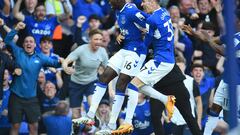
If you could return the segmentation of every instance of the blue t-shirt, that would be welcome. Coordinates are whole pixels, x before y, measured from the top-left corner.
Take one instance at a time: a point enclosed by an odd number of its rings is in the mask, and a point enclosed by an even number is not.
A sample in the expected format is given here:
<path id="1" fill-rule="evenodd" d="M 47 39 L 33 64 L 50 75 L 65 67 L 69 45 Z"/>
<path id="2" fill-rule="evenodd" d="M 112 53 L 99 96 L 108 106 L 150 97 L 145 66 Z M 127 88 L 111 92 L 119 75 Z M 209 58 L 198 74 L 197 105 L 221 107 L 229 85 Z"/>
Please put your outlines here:
<path id="1" fill-rule="evenodd" d="M 135 110 L 133 120 L 132 120 L 133 122 L 134 130 L 132 134 L 130 135 L 151 135 L 149 134 L 153 133 L 153 127 L 151 121 L 150 104 L 148 100 L 146 100 L 142 103 L 138 104 Z M 120 116 L 121 118 L 125 118 L 126 113 L 122 113 Z"/>
<path id="2" fill-rule="evenodd" d="M 123 42 L 123 49 L 133 51 L 138 53 L 139 54 L 146 54 L 147 52 L 147 48 L 144 44 L 143 42 L 141 29 L 144 28 L 146 28 L 146 20 L 148 16 L 148 15 L 144 13 L 135 6 L 135 4 L 130 3 L 126 3 L 122 9 L 116 13 L 117 21 L 120 28 L 121 33 L 125 38 Z"/>
<path id="3" fill-rule="evenodd" d="M 37 47 L 36 50 L 39 51 L 40 49 L 40 39 L 44 36 L 48 36 L 52 37 L 53 35 L 53 33 L 57 25 L 59 25 L 58 20 L 57 22 L 57 17 L 46 18 L 42 21 L 37 21 L 35 17 L 33 16 L 25 16 L 24 24 L 25 22 L 26 24 L 26 28 L 28 32 L 28 34 L 33 35 L 34 39 L 35 37 Z"/>
<path id="4" fill-rule="evenodd" d="M 50 58 L 39 52 L 35 52 L 34 54 L 30 55 L 25 52 L 24 49 L 19 47 L 12 41 L 14 37 L 17 33 L 14 29 L 9 33 L 8 33 L 4 40 L 7 45 L 11 47 L 16 64 L 21 68 L 22 72 L 23 73 L 19 76 L 14 77 L 13 81 L 11 85 L 11 91 L 15 93 L 17 95 L 24 98 L 29 98 L 36 97 L 37 91 L 36 92 L 37 85 L 37 81 L 38 75 L 42 67 L 46 66 L 47 67 L 61 67 L 60 63 L 56 60 Z"/>
<path id="5" fill-rule="evenodd" d="M 49 81 L 53 82 L 56 86 L 57 83 L 56 76 L 56 73 L 54 73 L 47 68 L 49 67 L 44 67 L 43 69 L 45 74 L 46 80 Z M 57 54 L 51 53 L 49 57 L 55 60 L 58 60 L 59 58 L 59 56 Z M 60 70 L 60 68 L 56 69 L 59 70 Z"/>
<path id="6" fill-rule="evenodd" d="M 211 94 L 211 90 L 215 87 L 215 78 L 207 77 L 205 76 L 200 83 L 199 87 L 200 93 L 202 99 L 203 109 L 203 113 L 202 118 L 205 119 L 203 118 L 207 117 L 207 110 L 209 106 L 209 98 Z"/>
<path id="7" fill-rule="evenodd" d="M 42 113 L 48 112 L 49 111 L 53 111 L 57 104 L 60 100 L 61 99 L 55 96 L 54 98 L 50 99 L 46 97 L 43 99 L 42 98 L 41 105 L 41 109 Z"/>
<path id="8" fill-rule="evenodd" d="M 171 20 L 171 18 L 168 12 L 165 8 L 161 8 L 157 10 L 153 12 L 153 13 L 147 20 L 147 31 L 148 31 L 145 38 L 145 43 L 148 47 L 151 43 L 153 46 L 153 48 L 154 58 L 156 66 L 162 62 L 171 63 L 175 63 L 174 48 L 174 32 Z"/>
<path id="9" fill-rule="evenodd" d="M 72 126 L 72 122 L 70 117 L 62 115 L 51 115 L 49 116 L 43 117 L 43 122 L 45 126 L 47 131 L 47 135 L 71 135 Z"/>

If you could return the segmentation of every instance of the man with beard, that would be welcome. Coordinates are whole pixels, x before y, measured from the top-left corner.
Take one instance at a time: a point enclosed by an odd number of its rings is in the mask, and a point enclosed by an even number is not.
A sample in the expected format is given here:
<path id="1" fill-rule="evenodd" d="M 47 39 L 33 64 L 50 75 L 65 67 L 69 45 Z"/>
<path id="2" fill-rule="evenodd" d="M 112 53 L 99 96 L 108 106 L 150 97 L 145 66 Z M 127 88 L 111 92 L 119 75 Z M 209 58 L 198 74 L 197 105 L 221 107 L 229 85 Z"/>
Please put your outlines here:
<path id="1" fill-rule="evenodd" d="M 44 5 L 42 4 L 38 4 L 35 9 L 34 14 L 34 16 L 27 16 L 23 14 L 21 13 L 23 12 L 19 12 L 19 9 L 14 9 L 18 11 L 14 12 L 14 17 L 19 21 L 24 21 L 25 25 L 26 23 L 26 28 L 28 32 L 29 35 L 33 35 L 33 36 L 36 41 L 36 46 L 37 44 L 36 50 L 39 51 L 40 51 L 40 39 L 44 36 L 48 36 L 52 37 L 53 35 L 53 33 L 56 27 L 62 19 L 64 17 L 60 16 L 55 16 L 48 18 L 46 15 L 46 10 Z M 65 13 L 68 15 L 69 15 L 69 13 Z M 65 2 L 63 1 L 62 1 L 63 3 Z M 65 10 L 68 11 L 68 9 Z M 66 7 L 65 5 L 64 7 Z"/>

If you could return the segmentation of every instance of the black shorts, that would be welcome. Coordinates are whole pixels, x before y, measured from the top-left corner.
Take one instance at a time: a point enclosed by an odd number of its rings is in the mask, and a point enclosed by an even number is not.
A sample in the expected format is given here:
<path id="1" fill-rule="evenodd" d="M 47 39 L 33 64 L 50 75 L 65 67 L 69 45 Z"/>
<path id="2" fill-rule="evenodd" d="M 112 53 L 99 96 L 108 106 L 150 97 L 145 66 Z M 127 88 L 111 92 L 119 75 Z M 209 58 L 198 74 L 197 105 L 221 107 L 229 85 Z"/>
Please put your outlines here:
<path id="1" fill-rule="evenodd" d="M 172 70 L 158 82 L 153 86 L 156 87 L 160 87 L 158 88 L 163 87 L 167 87 L 174 84 L 178 82 L 181 82 L 186 79 L 186 78 L 178 66 L 175 64 Z"/>
<path id="2" fill-rule="evenodd" d="M 29 123 L 33 123 L 38 122 L 39 119 L 41 115 L 39 102 L 37 97 L 29 98 L 30 99 L 23 98 L 18 96 L 12 92 L 11 93 L 9 100 L 8 114 L 9 120 L 12 124 L 19 123 L 21 123 L 23 120 L 23 118 L 26 118 L 26 121 Z"/>
<path id="3" fill-rule="evenodd" d="M 70 107 L 73 108 L 80 107 L 83 99 L 84 94 L 87 97 L 91 95 L 93 95 L 95 89 L 95 85 L 94 85 L 96 81 L 91 82 L 88 84 L 84 85 L 75 83 L 76 82 L 70 81 L 69 84 L 69 93 L 70 103 Z"/>
<path id="4" fill-rule="evenodd" d="M 171 72 L 167 74 L 167 75 L 154 85 L 154 88 L 158 91 L 166 95 L 174 95 L 176 98 L 180 96 L 181 99 L 189 99 L 190 96 L 189 93 L 184 84 L 183 81 L 184 80 L 186 79 L 184 75 L 178 66 L 175 63 L 174 67 Z"/>

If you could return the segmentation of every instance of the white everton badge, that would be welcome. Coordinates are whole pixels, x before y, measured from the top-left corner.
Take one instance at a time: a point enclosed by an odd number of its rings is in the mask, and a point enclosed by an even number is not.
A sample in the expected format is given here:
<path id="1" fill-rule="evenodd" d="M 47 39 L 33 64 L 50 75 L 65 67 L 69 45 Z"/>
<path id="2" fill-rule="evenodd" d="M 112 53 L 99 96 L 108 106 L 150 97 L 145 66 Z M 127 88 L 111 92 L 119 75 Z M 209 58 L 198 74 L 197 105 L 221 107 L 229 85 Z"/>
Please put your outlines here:
<path id="1" fill-rule="evenodd" d="M 39 60 L 35 60 L 34 63 L 36 63 L 36 64 L 41 62 Z"/>

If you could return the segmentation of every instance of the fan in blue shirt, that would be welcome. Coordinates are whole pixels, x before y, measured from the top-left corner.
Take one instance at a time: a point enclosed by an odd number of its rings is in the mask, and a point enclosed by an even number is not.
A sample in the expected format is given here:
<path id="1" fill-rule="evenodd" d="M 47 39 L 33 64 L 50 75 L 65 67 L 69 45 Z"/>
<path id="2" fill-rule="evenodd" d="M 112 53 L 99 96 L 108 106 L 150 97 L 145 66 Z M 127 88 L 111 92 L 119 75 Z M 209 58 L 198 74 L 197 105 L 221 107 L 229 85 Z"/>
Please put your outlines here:
<path id="1" fill-rule="evenodd" d="M 133 125 L 134 129 L 131 135 L 149 135 L 153 133 L 153 128 L 152 124 L 151 119 L 150 105 L 149 100 L 145 99 L 145 96 L 141 93 L 139 93 L 138 98 L 138 104 L 135 110 L 133 120 Z M 126 114 L 124 113 L 123 112 L 120 116 L 120 118 L 124 119 Z"/>
<path id="2" fill-rule="evenodd" d="M 59 21 L 63 20 L 62 18 L 64 17 L 60 16 L 55 16 L 48 18 L 47 18 L 46 14 L 46 10 L 44 5 L 40 4 L 38 6 L 37 4 L 34 14 L 34 16 L 26 16 L 20 12 L 14 12 L 14 17 L 20 21 L 24 21 L 25 25 L 26 23 L 26 28 L 28 32 L 28 34 L 33 36 L 35 39 L 37 45 L 36 50 L 39 51 L 40 51 L 40 46 L 39 48 L 41 36 L 42 37 L 44 36 L 48 36 L 52 37 L 53 35 L 53 33 L 57 25 L 59 25 Z M 67 15 L 70 13 L 66 13 Z M 17 10 L 19 10 L 18 8 Z"/>
<path id="3" fill-rule="evenodd" d="M 5 39 L 5 43 L 12 48 L 13 52 L 13 55 L 17 64 L 22 70 L 22 75 L 15 77 L 12 84 L 11 89 L 12 93 L 13 92 L 20 97 L 27 98 L 37 97 L 36 96 L 36 87 L 38 75 L 40 71 L 43 66 L 47 66 L 51 67 L 51 66 L 55 67 L 59 67 L 61 66 L 58 60 L 54 60 L 50 58 L 39 52 L 35 52 L 34 50 L 36 46 L 35 42 L 33 37 L 29 36 L 25 38 L 23 45 L 24 49 L 23 49 L 19 47 L 12 41 L 17 32 L 16 30 L 13 30 L 9 33 L 8 33 Z M 24 27 L 25 27 L 25 24 L 21 23 L 21 22 L 17 24 L 17 28 Z"/>
<path id="4" fill-rule="evenodd" d="M 69 111 L 69 105 L 64 101 L 59 101 L 56 106 L 54 114 L 48 116 L 44 116 L 43 118 L 43 122 L 46 127 L 48 135 L 69 135 L 71 134 L 72 126 L 71 118 L 67 116 L 67 115 Z"/>

